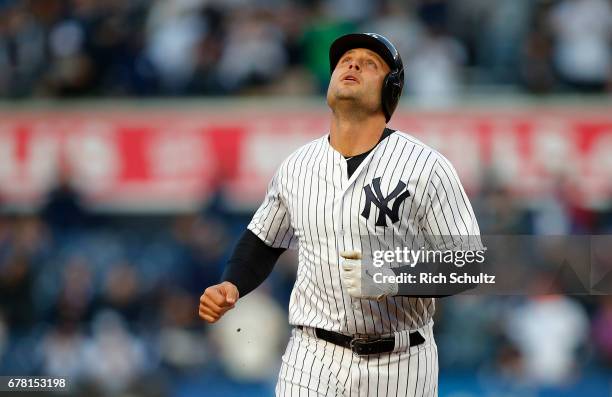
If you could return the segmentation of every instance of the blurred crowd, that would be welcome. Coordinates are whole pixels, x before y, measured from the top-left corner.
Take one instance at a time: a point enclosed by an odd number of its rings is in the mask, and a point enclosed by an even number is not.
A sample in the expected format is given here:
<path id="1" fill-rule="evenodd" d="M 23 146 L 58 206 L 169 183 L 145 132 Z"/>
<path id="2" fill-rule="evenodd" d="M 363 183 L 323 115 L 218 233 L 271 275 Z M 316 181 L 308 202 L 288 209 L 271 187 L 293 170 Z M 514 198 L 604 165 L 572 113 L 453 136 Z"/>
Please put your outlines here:
<path id="1" fill-rule="evenodd" d="M 150 96 L 263 94 L 308 95 L 324 92 L 329 78 L 328 49 L 332 40 L 342 34 L 355 31 L 375 31 L 388 36 L 399 48 L 406 65 L 406 94 L 417 101 L 428 103 L 448 102 L 461 93 L 506 88 L 511 92 L 551 93 L 568 92 L 609 92 L 612 88 L 612 8 L 610 0 L 390 0 L 372 2 L 363 0 L 56 0 L 0 0 L 0 97 Z"/>
<path id="2" fill-rule="evenodd" d="M 286 310 L 295 275 L 295 255 L 285 253 L 267 283 L 241 301 L 236 309 L 214 326 L 204 326 L 197 316 L 197 301 L 204 288 L 219 279 L 232 248 L 251 216 L 227 211 L 220 195 L 198 213 L 178 216 L 127 216 L 92 214 L 67 182 L 63 182 L 49 194 L 45 203 L 36 214 L 22 215 L 0 214 L 0 372 L 4 375 L 41 375 L 68 376 L 76 395 L 196 396 L 207 390 L 210 395 L 264 395 L 270 392 L 288 333 Z M 478 373 L 488 374 L 517 388 L 541 385 L 565 387 L 587 375 L 600 374 L 608 380 L 612 371 L 612 296 L 565 296 L 549 292 L 545 295 L 502 297 L 467 296 L 442 299 L 436 319 L 436 331 L 442 371 L 468 372 L 471 380 Z M 490 189 L 472 201 L 484 233 L 535 234 L 546 231 L 538 224 L 567 225 L 569 233 L 611 233 L 612 214 L 591 212 L 587 215 L 598 222 L 584 223 L 585 214 L 565 206 L 560 200 L 551 199 L 536 210 L 521 207 L 506 191 Z M 235 390 L 226 388 L 231 385 L 242 385 Z"/>

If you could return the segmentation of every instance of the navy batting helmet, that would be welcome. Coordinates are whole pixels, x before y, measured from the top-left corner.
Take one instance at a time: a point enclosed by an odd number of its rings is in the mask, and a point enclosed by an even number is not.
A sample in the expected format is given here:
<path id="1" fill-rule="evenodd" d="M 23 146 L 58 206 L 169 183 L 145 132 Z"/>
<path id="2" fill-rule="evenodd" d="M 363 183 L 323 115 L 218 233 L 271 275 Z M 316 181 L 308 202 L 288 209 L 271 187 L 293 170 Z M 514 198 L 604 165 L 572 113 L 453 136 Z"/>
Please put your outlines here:
<path id="1" fill-rule="evenodd" d="M 329 50 L 330 68 L 332 73 L 343 54 L 351 49 L 358 48 L 365 48 L 375 52 L 387 63 L 391 70 L 383 82 L 382 89 L 382 108 L 387 122 L 389 121 L 398 104 L 403 89 L 404 81 L 404 69 L 402 60 L 398 51 L 392 43 L 382 35 L 374 33 L 358 33 L 354 34 L 348 34 L 340 37 L 333 42 Z"/>

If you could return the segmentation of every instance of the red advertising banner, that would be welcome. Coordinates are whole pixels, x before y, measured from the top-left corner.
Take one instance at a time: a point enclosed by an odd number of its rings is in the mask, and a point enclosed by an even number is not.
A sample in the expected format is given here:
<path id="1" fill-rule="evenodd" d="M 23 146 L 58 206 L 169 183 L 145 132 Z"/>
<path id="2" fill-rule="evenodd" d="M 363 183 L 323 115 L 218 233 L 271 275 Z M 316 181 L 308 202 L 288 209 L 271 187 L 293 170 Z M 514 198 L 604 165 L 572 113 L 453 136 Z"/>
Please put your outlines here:
<path id="1" fill-rule="evenodd" d="M 205 202 L 216 189 L 222 189 L 232 204 L 242 207 L 254 207 L 261 201 L 269 180 L 283 159 L 302 144 L 327 133 L 329 113 L 322 109 L 274 112 L 268 110 L 236 112 L 142 110 L 86 111 L 77 110 L 0 112 L 0 203 L 17 208 L 35 208 L 54 185 L 61 172 L 65 172 L 94 208 L 139 211 L 161 210 L 172 211 L 193 209 Z M 476 194 L 486 185 L 502 186 L 528 201 L 552 194 L 561 194 L 586 206 L 595 207 L 608 204 L 612 196 L 612 117 L 592 111 L 529 110 L 525 111 L 466 111 L 400 113 L 395 116 L 389 126 L 407 132 L 438 150 L 452 161 L 469 194 Z"/>

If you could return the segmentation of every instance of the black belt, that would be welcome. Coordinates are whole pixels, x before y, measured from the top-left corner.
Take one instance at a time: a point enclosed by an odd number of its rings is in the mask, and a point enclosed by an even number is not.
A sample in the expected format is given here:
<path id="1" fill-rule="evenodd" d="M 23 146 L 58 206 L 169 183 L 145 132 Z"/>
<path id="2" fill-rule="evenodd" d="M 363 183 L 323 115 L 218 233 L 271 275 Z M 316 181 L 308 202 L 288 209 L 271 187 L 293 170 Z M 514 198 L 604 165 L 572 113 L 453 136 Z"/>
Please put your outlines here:
<path id="1" fill-rule="evenodd" d="M 366 337 L 353 337 L 335 332 L 318 328 L 314 328 L 316 337 L 331 343 L 350 349 L 358 355 L 366 355 L 388 353 L 393 351 L 395 346 L 395 340 L 394 336 L 376 338 Z M 409 333 L 409 340 L 410 346 L 417 346 L 425 342 L 424 337 L 417 331 Z M 303 326 L 297 326 L 298 329 L 303 329 Z"/>

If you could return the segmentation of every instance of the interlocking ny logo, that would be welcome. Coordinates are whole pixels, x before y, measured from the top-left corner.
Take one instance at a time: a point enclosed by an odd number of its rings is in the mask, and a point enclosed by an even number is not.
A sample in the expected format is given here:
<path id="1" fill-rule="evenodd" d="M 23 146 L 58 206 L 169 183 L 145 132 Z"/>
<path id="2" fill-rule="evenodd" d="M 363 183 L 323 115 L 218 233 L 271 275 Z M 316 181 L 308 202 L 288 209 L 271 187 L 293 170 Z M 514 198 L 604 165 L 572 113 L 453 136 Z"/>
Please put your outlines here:
<path id="1" fill-rule="evenodd" d="M 376 226 L 387 226 L 387 216 L 391 220 L 392 224 L 399 221 L 399 207 L 406 198 L 410 197 L 410 192 L 407 190 L 403 190 L 406 188 L 406 184 L 399 180 L 396 187 L 388 196 L 384 197 L 380 187 L 381 178 L 379 177 L 372 180 L 371 186 L 367 185 L 363 188 L 366 196 L 366 202 L 361 215 L 367 219 L 369 218 L 371 207 L 373 203 L 379 210 L 379 212 L 376 223 Z M 395 198 L 392 208 L 388 207 L 389 202 Z M 371 190 L 373 186 L 374 191 Z"/>

